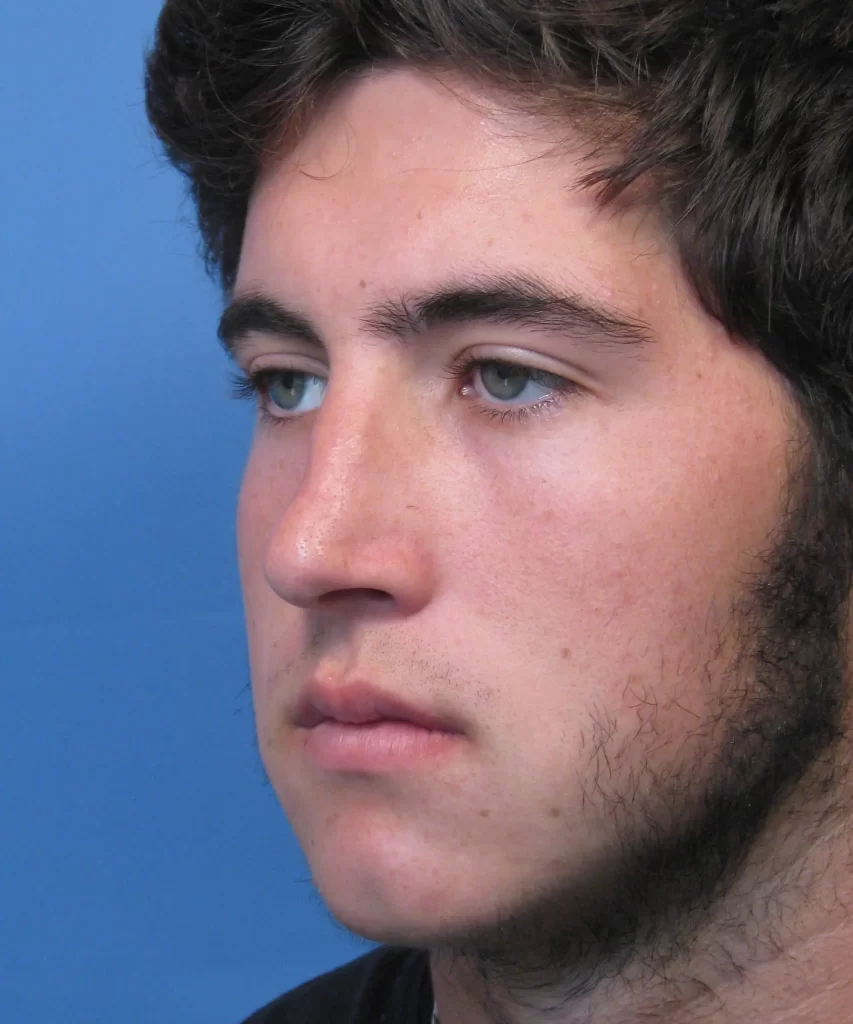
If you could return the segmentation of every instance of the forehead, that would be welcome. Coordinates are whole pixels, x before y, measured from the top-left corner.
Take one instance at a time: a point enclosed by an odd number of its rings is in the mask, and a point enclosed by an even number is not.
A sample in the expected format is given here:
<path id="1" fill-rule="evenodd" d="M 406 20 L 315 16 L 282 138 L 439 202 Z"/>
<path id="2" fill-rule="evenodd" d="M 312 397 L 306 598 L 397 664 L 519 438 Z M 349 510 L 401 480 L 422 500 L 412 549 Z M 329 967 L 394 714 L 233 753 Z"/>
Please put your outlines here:
<path id="1" fill-rule="evenodd" d="M 599 209 L 591 192 L 576 185 L 591 166 L 579 135 L 504 107 L 498 99 L 465 82 L 407 70 L 396 70 L 354 80 L 341 91 L 295 149 L 270 164 L 260 178 L 250 202 L 236 291 L 244 287 L 284 288 L 304 302 L 354 303 L 366 288 L 397 294 L 437 283 L 451 273 L 534 271 L 556 284 L 620 306 L 647 318 L 667 277 L 674 284 L 677 263 L 653 217 L 639 210 L 619 213 Z"/>

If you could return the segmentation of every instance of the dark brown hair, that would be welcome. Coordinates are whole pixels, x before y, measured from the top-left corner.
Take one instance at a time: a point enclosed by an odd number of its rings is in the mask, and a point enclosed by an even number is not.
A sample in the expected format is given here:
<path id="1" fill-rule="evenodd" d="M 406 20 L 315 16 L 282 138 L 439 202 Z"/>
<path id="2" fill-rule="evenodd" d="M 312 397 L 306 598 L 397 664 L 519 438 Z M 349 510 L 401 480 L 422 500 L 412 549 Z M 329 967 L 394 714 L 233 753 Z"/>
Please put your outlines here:
<path id="1" fill-rule="evenodd" d="M 820 456 L 822 481 L 838 499 L 849 500 L 853 449 L 853 10 L 843 0 L 166 0 L 146 66 L 147 113 L 171 160 L 188 178 L 209 266 L 227 291 L 234 283 L 250 192 L 265 154 L 311 122 L 312 113 L 351 75 L 381 66 L 403 64 L 454 71 L 492 84 L 538 111 L 582 121 L 589 136 L 620 141 L 618 162 L 598 169 L 588 180 L 607 204 L 637 185 L 672 230 L 686 274 L 704 307 L 736 338 L 758 347 L 790 383 Z"/>

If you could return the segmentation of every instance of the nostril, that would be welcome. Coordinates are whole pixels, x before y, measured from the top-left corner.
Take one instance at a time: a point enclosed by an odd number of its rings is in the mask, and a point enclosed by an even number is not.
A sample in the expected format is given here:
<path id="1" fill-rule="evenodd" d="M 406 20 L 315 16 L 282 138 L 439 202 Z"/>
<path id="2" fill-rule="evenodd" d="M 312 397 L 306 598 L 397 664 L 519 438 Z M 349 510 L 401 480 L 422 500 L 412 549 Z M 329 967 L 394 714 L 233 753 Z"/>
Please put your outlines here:
<path id="1" fill-rule="evenodd" d="M 385 603 L 393 600 L 392 595 L 386 591 L 376 588 L 347 588 L 329 591 L 320 598 L 320 603 L 324 605 L 358 601 L 369 601 Z"/>

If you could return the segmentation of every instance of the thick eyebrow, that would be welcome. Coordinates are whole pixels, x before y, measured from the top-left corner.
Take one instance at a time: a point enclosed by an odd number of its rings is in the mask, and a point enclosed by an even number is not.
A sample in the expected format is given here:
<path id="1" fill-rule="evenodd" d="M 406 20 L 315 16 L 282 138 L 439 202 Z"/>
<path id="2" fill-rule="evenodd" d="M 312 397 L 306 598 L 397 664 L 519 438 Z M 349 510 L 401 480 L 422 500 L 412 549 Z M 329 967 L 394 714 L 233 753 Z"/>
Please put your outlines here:
<path id="1" fill-rule="evenodd" d="M 421 295 L 411 295 L 377 304 L 361 320 L 362 327 L 373 335 L 407 342 L 443 327 L 458 327 L 485 323 L 523 327 L 551 333 L 568 334 L 598 346 L 643 346 L 655 340 L 649 324 L 574 293 L 557 292 L 537 278 L 526 275 L 505 275 L 471 282 L 453 283 Z M 251 293 L 234 299 L 222 314 L 218 334 L 226 352 L 233 358 L 251 333 L 267 334 L 301 341 L 317 347 L 324 347 L 320 333 L 305 316 L 290 309 L 271 297 L 258 293 Z"/>
<path id="2" fill-rule="evenodd" d="M 271 297 L 255 293 L 233 299 L 225 309 L 220 318 L 217 333 L 220 341 L 230 358 L 236 359 L 241 348 L 253 332 L 297 340 L 322 348 L 323 344 L 319 334 L 307 318 L 289 309 Z"/>

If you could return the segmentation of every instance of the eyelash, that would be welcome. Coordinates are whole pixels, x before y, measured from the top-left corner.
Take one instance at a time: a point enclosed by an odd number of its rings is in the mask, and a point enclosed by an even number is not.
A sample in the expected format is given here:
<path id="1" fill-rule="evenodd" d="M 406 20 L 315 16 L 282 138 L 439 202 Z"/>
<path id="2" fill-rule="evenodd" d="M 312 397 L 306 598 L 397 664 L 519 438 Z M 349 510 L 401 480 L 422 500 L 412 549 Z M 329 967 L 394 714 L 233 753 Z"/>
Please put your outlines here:
<path id="1" fill-rule="evenodd" d="M 477 405 L 477 411 L 491 420 L 524 422 L 534 415 L 539 415 L 565 401 L 569 396 L 581 393 L 581 387 L 567 378 L 518 363 L 494 358 L 475 358 L 462 355 L 444 367 L 442 374 L 445 378 L 461 381 L 466 380 L 477 368 L 490 365 L 510 368 L 519 372 L 524 372 L 530 381 L 550 387 L 552 395 L 529 405 L 504 408 Z M 259 399 L 267 397 L 270 380 L 284 373 L 303 373 L 306 377 L 317 376 L 305 371 L 270 368 L 248 374 L 238 372 L 231 375 L 232 397 L 239 400 L 256 400 L 262 423 L 278 426 L 292 422 L 300 415 L 280 417 L 271 414 Z"/>

